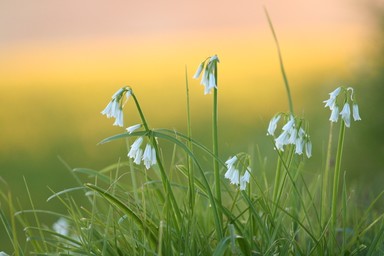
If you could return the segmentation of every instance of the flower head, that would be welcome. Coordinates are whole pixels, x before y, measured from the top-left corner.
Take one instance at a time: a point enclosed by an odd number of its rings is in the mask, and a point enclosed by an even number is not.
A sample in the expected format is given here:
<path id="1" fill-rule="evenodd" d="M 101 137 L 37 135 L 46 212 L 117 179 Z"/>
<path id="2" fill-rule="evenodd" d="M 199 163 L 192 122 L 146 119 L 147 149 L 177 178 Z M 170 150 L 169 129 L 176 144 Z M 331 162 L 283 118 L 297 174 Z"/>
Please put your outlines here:
<path id="1" fill-rule="evenodd" d="M 137 156 L 137 152 L 138 152 L 143 141 L 143 138 L 142 137 L 138 137 L 132 145 L 131 144 L 130 151 L 128 153 L 128 157 L 133 158 L 131 159 L 135 159 Z"/>
<path id="2" fill-rule="evenodd" d="M 351 87 L 346 88 L 344 87 L 339 87 L 330 93 L 330 98 L 323 103 L 326 103 L 325 107 L 329 107 L 331 111 L 331 115 L 329 119 L 332 122 L 337 122 L 340 115 L 343 120 L 346 127 L 350 127 L 351 121 L 351 104 L 352 106 L 352 116 L 354 121 L 361 120 L 358 106 L 356 102 L 354 89 Z M 336 100 L 341 97 L 343 97 L 342 101 L 344 104 L 341 110 L 341 112 Z"/>
<path id="3" fill-rule="evenodd" d="M 362 120 L 361 119 L 359 113 L 359 109 L 357 104 L 355 103 L 354 102 L 352 109 L 353 109 L 352 113 L 353 111 L 353 117 L 354 121 Z"/>
<path id="4" fill-rule="evenodd" d="M 203 71 L 204 70 L 200 84 L 201 84 L 205 87 L 204 94 L 209 94 L 210 92 L 213 88 L 217 88 L 216 73 L 217 67 L 217 63 L 219 63 L 219 60 L 216 54 L 213 56 L 208 58 L 201 63 L 200 64 L 196 72 L 192 78 L 197 79 Z"/>
<path id="5" fill-rule="evenodd" d="M 112 99 L 101 113 L 102 114 L 107 116 L 107 118 L 111 118 L 111 117 L 115 118 L 114 126 L 118 126 L 123 127 L 123 113 L 122 109 L 125 103 L 126 102 L 131 94 L 131 89 L 128 87 L 123 87 L 113 94 Z M 124 103 L 123 100 L 123 96 L 126 95 L 126 100 Z"/>
<path id="6" fill-rule="evenodd" d="M 245 190 L 246 188 L 246 183 L 249 183 L 251 169 L 248 167 L 243 176 L 240 177 L 240 190 Z"/>
<path id="7" fill-rule="evenodd" d="M 344 106 L 341 112 L 340 113 L 341 116 L 345 123 L 346 127 L 350 127 L 350 118 L 351 116 L 350 107 L 347 101 L 344 105 Z"/>
<path id="8" fill-rule="evenodd" d="M 69 224 L 67 219 L 62 217 L 61 217 L 54 223 L 52 227 L 55 232 L 61 235 L 66 236 L 69 234 Z"/>
<path id="9" fill-rule="evenodd" d="M 126 129 L 129 134 L 130 134 L 136 130 L 140 128 L 141 128 L 142 124 L 138 124 L 131 126 L 127 128 Z"/>
<path id="10" fill-rule="evenodd" d="M 267 135 L 275 136 L 274 135 L 274 133 L 277 127 L 277 124 L 281 117 L 281 115 L 275 115 L 271 120 L 268 127 L 267 131 Z"/>
<path id="11" fill-rule="evenodd" d="M 249 166 L 249 155 L 244 153 L 241 153 L 229 158 L 225 163 L 228 169 L 225 174 L 225 178 L 229 179 L 231 184 L 238 186 L 240 190 L 245 190 L 247 182 L 248 184 L 249 182 L 251 169 Z M 243 175 L 239 174 L 243 172 Z"/>
<path id="12" fill-rule="evenodd" d="M 148 143 L 145 148 L 142 158 L 144 164 L 147 170 L 153 165 L 156 164 L 156 152 L 154 148 Z"/>

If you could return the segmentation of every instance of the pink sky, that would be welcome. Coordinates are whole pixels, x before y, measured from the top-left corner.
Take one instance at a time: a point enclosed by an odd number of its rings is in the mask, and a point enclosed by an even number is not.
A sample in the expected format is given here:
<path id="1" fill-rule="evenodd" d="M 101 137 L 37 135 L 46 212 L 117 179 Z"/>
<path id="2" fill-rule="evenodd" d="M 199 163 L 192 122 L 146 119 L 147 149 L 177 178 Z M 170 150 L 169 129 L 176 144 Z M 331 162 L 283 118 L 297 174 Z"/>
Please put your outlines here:
<path id="1" fill-rule="evenodd" d="M 208 1 L 196 0 L 129 1 L 117 0 L 108 1 L 96 0 L 69 0 L 65 1 L 45 0 L 34 1 L 26 0 L 14 0 L 10 1 L 2 1 L 0 11 L 0 47 L 32 41 L 81 40 L 85 38 L 91 38 L 122 37 L 127 38 L 144 36 L 156 34 L 160 36 L 177 33 L 186 33 L 198 31 L 236 30 L 253 30 L 265 25 L 265 19 L 262 9 L 263 5 L 267 7 L 276 25 L 281 30 L 326 27 L 344 27 L 349 28 L 360 27 L 367 22 L 367 12 L 361 11 L 364 7 L 361 0 L 333 0 L 311 1 L 306 0 L 276 1 L 266 1 L 244 0 L 231 1 L 215 0 Z"/>

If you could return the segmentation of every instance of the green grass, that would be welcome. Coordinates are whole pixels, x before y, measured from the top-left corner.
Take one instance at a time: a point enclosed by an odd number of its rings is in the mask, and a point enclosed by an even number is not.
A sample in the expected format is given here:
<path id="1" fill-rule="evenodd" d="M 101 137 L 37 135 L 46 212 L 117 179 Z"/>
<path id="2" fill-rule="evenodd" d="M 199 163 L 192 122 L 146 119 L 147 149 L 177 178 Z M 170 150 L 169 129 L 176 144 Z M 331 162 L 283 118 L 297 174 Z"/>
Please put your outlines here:
<path id="1" fill-rule="evenodd" d="M 262 148 L 253 145 L 247 153 L 232 153 L 239 158 L 236 166 L 243 175 L 249 164 L 251 175 L 245 189 L 241 190 L 224 177 L 230 166 L 225 162 L 230 156 L 219 158 L 220 147 L 218 135 L 217 114 L 220 86 L 213 88 L 212 111 L 212 148 L 193 138 L 193 127 L 190 116 L 189 81 L 186 71 L 186 110 L 187 134 L 168 129 L 152 129 L 147 119 L 133 88 L 125 87 L 124 93 L 130 92 L 144 128 L 131 133 L 124 132 L 104 139 L 100 144 L 123 140 L 127 143 L 127 153 L 137 137 L 142 137 L 153 149 L 156 162 L 148 169 L 141 164 L 137 165 L 129 157 L 100 170 L 66 167 L 77 182 L 77 186 L 60 191 L 54 191 L 47 201 L 58 200 L 65 208 L 66 212 L 55 212 L 36 209 L 31 193 L 26 185 L 30 206 L 17 204 L 5 182 L 1 180 L 0 201 L 0 220 L 13 250 L 9 255 L 237 255 L 382 255 L 384 251 L 384 230 L 383 213 L 377 211 L 375 206 L 382 198 L 384 191 L 372 199 L 364 211 L 357 207 L 356 198 L 349 189 L 345 173 L 341 169 L 344 141 L 349 137 L 343 120 L 337 123 L 331 123 L 323 172 L 308 177 L 307 163 L 310 159 L 301 154 L 297 154 L 297 144 L 285 144 L 284 148 L 279 148 L 276 136 L 271 136 L 271 148 L 276 148 L 273 155 L 265 155 Z M 293 103 L 278 41 L 270 20 L 267 15 L 276 44 L 290 109 L 289 113 L 279 113 L 288 122 L 291 115 L 296 125 L 305 131 L 305 143 L 309 138 L 309 124 L 302 118 L 294 115 Z M 62 228 L 46 226 L 44 219 L 48 216 L 61 221 Z M 217 84 L 217 63 L 206 70 L 214 75 Z M 331 151 L 334 136 L 338 136 L 336 153 Z M 20 226 L 24 229 L 27 240 L 18 233 Z M 345 90 L 344 102 L 353 97 Z M 331 158 L 336 158 L 336 166 L 331 166 Z M 340 128 L 340 132 L 333 135 L 335 126 Z M 272 161 L 276 161 L 275 168 L 270 168 Z M 314 99 L 319 105 L 323 99 Z M 173 148 L 171 152 L 163 149 L 167 147 Z M 353 125 L 348 131 L 353 132 Z"/>

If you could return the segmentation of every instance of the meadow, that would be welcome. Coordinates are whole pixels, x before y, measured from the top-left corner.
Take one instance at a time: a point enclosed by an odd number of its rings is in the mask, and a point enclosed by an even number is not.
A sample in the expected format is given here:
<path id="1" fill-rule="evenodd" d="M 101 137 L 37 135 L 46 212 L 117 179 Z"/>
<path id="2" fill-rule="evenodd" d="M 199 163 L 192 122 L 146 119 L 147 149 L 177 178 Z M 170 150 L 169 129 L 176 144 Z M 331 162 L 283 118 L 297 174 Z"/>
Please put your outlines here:
<path id="1" fill-rule="evenodd" d="M 356 79 L 356 86 L 352 83 L 329 85 L 316 91 L 290 85 L 276 37 L 279 61 L 272 62 L 280 69 L 278 89 L 268 92 L 262 87 L 251 90 L 261 99 L 254 108 L 252 100 L 255 96 L 245 93 L 231 98 L 227 88 L 221 86 L 223 73 L 237 70 L 220 69 L 225 60 L 219 55 L 203 56 L 197 66 L 179 69 L 184 84 L 178 83 L 178 90 L 168 90 L 175 102 L 160 104 L 153 99 L 165 91 L 164 87 L 145 93 L 133 84 L 112 90 L 94 90 L 100 100 L 97 106 L 86 106 L 97 114 L 110 103 L 110 108 L 105 108 L 103 112 L 109 119 L 92 123 L 94 129 L 83 129 L 81 138 L 92 147 L 95 143 L 86 138 L 115 122 L 115 127 L 107 128 L 101 134 L 105 137 L 93 152 L 69 142 L 62 152 L 68 157 L 55 159 L 53 167 L 64 171 L 39 175 L 32 173 L 16 186 L 9 187 L 7 182 L 12 173 L 1 180 L 1 217 L 8 255 L 50 254 L 91 255 L 318 255 L 379 255 L 383 253 L 382 189 L 376 168 L 380 145 L 376 135 L 380 133 L 378 118 L 372 110 L 380 100 L 379 88 L 361 86 L 363 79 Z M 50 104 L 68 105 L 61 98 L 47 99 L 37 92 L 32 98 L 48 113 Z M 36 186 L 30 190 L 28 185 L 43 178 L 63 185 L 41 191 Z M 61 139 L 71 141 L 71 120 L 65 113 L 51 112 L 52 120 L 58 116 L 68 125 L 68 133 L 60 133 Z M 66 158 L 89 154 L 95 160 L 91 163 L 78 161 L 80 167 L 74 168 Z M 175 107 L 184 109 L 180 114 L 164 122 L 162 117 Z M 48 141 L 58 135 L 53 122 L 43 134 Z M 23 142 L 42 144 L 39 140 L 33 141 L 34 136 L 23 137 L 21 127 L 19 139 Z M 70 94 L 67 98 L 79 102 L 86 101 L 84 95 Z M 19 168 L 32 168 L 34 157 L 30 157 L 30 162 L 20 163 Z M 374 84 L 374 79 L 381 80 L 375 73 L 370 80 Z M 355 105 L 359 106 L 362 121 L 355 109 Z M 268 103 L 274 96 L 280 100 Z M 145 97 L 152 97 L 152 103 L 146 101 Z M 226 112 L 226 119 L 217 117 Z M 114 164 L 99 168 L 106 162 Z M 347 104 L 351 110 L 342 111 Z M 296 101 L 302 94 L 305 100 Z M 47 144 L 46 152 L 53 151 Z M 199 101 L 198 111 L 194 104 Z M 367 151 L 362 159 L 358 156 Z"/>

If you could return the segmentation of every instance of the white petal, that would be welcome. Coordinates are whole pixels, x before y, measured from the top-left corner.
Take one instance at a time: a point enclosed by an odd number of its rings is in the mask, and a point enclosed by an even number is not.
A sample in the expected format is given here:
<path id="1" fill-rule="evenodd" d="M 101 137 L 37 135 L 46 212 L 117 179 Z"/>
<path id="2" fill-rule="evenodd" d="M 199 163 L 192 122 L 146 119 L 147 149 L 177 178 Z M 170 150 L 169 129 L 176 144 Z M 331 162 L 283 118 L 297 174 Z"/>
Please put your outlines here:
<path id="1" fill-rule="evenodd" d="M 277 124 L 281 117 L 281 115 L 276 115 L 278 116 L 274 116 L 271 120 L 268 127 L 267 132 L 268 130 L 267 135 L 275 136 L 274 135 L 274 133 L 277 127 Z"/>
<path id="2" fill-rule="evenodd" d="M 195 79 L 197 79 L 200 75 L 204 67 L 204 63 L 206 62 L 202 62 L 199 66 L 196 72 L 193 77 Z"/>
<path id="3" fill-rule="evenodd" d="M 346 127 L 350 127 L 350 115 L 351 115 L 350 111 L 350 107 L 348 103 L 349 102 L 345 103 L 343 108 L 341 112 L 340 113 L 341 116 L 345 123 Z"/>
<path id="4" fill-rule="evenodd" d="M 357 104 L 353 104 L 353 117 L 354 121 L 362 120 L 361 119 L 359 113 L 359 109 Z"/>
<path id="5" fill-rule="evenodd" d="M 310 140 L 308 140 L 305 144 L 306 154 L 309 159 L 312 155 L 312 144 Z"/>
<path id="6" fill-rule="evenodd" d="M 332 110 L 331 115 L 329 119 L 332 122 L 337 122 L 338 120 L 339 110 L 338 106 L 334 106 L 334 108 Z"/>
<path id="7" fill-rule="evenodd" d="M 141 127 L 143 125 L 141 124 L 137 124 L 132 126 L 131 126 L 127 128 L 126 129 L 129 134 L 130 134 Z"/>

